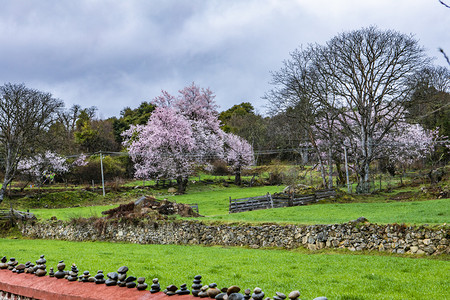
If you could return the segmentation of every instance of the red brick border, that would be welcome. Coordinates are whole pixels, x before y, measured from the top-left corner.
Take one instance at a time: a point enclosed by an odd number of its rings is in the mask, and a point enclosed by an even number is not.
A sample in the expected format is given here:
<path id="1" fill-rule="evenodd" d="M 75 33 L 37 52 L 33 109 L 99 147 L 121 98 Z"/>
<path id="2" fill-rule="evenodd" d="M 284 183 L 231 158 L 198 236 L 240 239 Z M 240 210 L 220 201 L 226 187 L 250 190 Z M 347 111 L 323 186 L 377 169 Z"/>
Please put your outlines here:
<path id="1" fill-rule="evenodd" d="M 152 295 L 148 290 L 144 291 L 139 291 L 135 288 L 131 289 L 125 287 L 111 286 L 107 286 L 103 284 L 77 282 L 71 282 L 65 279 L 58 279 L 47 276 L 41 277 L 26 273 L 20 274 L 14 273 L 8 270 L 0 270 L 0 291 L 8 292 L 13 294 L 37 299 L 66 300 L 102 300 L 106 299 L 111 300 L 117 299 L 156 300 L 163 299 L 167 300 L 168 296 L 161 292 Z M 196 298 L 191 295 L 186 295 L 182 296 L 176 295 L 170 297 L 174 300 L 192 300 Z"/>

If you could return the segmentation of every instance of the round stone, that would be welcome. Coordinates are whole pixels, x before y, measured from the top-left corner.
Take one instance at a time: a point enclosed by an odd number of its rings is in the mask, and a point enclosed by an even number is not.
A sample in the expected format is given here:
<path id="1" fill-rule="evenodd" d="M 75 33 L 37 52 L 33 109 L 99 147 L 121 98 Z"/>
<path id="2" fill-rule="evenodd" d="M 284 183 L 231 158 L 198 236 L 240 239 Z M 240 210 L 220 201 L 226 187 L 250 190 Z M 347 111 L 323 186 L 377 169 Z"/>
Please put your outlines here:
<path id="1" fill-rule="evenodd" d="M 207 291 L 207 293 L 208 297 L 213 298 L 215 298 L 219 293 L 220 295 L 220 290 L 214 287 L 213 288 L 209 288 Z"/>
<path id="2" fill-rule="evenodd" d="M 276 292 L 276 295 L 281 299 L 286 299 L 286 295 L 282 293 L 278 292 Z"/>
<path id="3" fill-rule="evenodd" d="M 223 292 L 221 293 L 220 293 L 217 295 L 215 297 L 216 300 L 223 300 L 225 295 L 227 294 Z"/>
<path id="4" fill-rule="evenodd" d="M 235 285 L 231 286 L 227 289 L 227 294 L 230 295 L 233 293 L 238 293 L 240 291 L 240 287 Z"/>
<path id="5" fill-rule="evenodd" d="M 169 285 L 166 289 L 169 291 L 174 292 L 178 289 L 177 286 L 176 286 L 172 284 L 173 285 Z"/>
<path id="6" fill-rule="evenodd" d="M 145 277 L 139 277 L 137 280 L 137 281 L 139 284 L 143 284 L 145 281 Z"/>
<path id="7" fill-rule="evenodd" d="M 116 271 L 119 273 L 125 273 L 129 270 L 127 266 L 123 266 L 121 267 Z"/>
<path id="8" fill-rule="evenodd" d="M 296 299 L 300 296 L 300 292 L 297 290 L 295 291 L 293 291 L 288 295 L 289 299 Z"/>
<path id="9" fill-rule="evenodd" d="M 244 298 L 244 296 L 242 294 L 238 293 L 233 293 L 228 296 L 228 300 L 243 300 Z"/>
<path id="10" fill-rule="evenodd" d="M 209 288 L 216 288 L 217 286 L 217 284 L 215 283 L 211 283 L 210 285 L 209 283 Z"/>
<path id="11" fill-rule="evenodd" d="M 111 272 L 107 274 L 107 277 L 114 281 L 117 281 L 118 279 L 118 274 L 115 272 Z"/>
<path id="12" fill-rule="evenodd" d="M 258 294 L 262 292 L 262 289 L 258 287 L 257 286 L 254 290 L 254 293 Z"/>
<path id="13" fill-rule="evenodd" d="M 251 291 L 251 290 L 247 288 L 244 292 L 246 295 L 250 295 Z"/>
<path id="14" fill-rule="evenodd" d="M 128 283 L 129 282 L 135 281 L 137 278 L 134 276 L 128 276 L 125 281 L 126 282 Z"/>
<path id="15" fill-rule="evenodd" d="M 199 280 L 201 280 L 202 276 L 200 275 L 196 275 L 194 278 L 194 279 Z"/>
<path id="16" fill-rule="evenodd" d="M 201 287 L 201 291 L 205 291 L 208 290 L 209 286 L 207 285 L 205 285 Z"/>
<path id="17" fill-rule="evenodd" d="M 159 279 L 157 278 L 155 278 L 151 281 L 156 284 L 157 283 L 159 282 Z"/>

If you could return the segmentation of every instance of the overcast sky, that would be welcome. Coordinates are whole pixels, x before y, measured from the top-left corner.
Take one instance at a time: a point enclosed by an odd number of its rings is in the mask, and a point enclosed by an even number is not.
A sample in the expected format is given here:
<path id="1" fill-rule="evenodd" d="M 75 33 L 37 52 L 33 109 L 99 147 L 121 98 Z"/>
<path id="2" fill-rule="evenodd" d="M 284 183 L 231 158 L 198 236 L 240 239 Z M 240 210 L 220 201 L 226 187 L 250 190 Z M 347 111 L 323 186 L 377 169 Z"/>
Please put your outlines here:
<path id="1" fill-rule="evenodd" d="M 84 107 L 97 106 L 101 118 L 117 116 L 124 107 L 136 108 L 142 101 L 150 101 L 163 90 L 176 94 L 178 90 L 193 82 L 214 92 L 221 111 L 244 101 L 253 103 L 260 113 L 264 113 L 264 100 L 260 98 L 270 89 L 270 71 L 278 70 L 294 49 L 310 43 L 322 44 L 340 32 L 376 25 L 381 29 L 393 29 L 406 34 L 412 33 L 426 49 L 429 56 L 436 57 L 435 65 L 447 65 L 437 48 L 442 47 L 450 55 L 450 9 L 443 6 L 436 0 L 250 0 L 211 0 L 83 1 L 61 0 L 48 1 L 0 0 L 0 83 L 23 83 L 27 86 L 51 93 L 64 101 L 67 108 L 76 103 Z"/>

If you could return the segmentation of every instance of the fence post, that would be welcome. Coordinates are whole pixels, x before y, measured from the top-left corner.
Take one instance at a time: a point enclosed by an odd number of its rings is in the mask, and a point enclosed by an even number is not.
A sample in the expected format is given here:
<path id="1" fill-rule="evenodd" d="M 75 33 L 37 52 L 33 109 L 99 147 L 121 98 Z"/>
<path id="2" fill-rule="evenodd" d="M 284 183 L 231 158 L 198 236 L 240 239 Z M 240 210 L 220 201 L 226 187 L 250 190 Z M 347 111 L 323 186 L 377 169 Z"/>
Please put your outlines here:
<path id="1" fill-rule="evenodd" d="M 273 204 L 273 200 L 271 194 L 268 192 L 267 194 L 270 200 L 272 210 L 274 208 Z"/>

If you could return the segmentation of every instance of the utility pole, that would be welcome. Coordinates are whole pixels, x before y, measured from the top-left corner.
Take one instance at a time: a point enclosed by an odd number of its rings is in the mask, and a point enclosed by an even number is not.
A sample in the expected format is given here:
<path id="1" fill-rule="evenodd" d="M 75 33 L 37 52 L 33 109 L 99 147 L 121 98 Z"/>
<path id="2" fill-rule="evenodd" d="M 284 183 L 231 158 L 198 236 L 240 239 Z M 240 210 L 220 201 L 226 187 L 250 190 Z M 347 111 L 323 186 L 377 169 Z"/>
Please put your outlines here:
<path id="1" fill-rule="evenodd" d="M 101 167 L 101 171 L 102 185 L 103 197 L 105 197 L 105 193 L 104 178 L 103 164 L 102 159 L 103 159 L 101 150 L 100 152 L 100 157 Z"/>
<path id="2" fill-rule="evenodd" d="M 345 144 L 344 147 L 344 151 L 345 163 L 346 175 L 346 179 L 348 190 L 349 195 L 351 192 L 351 186 L 349 182 L 349 173 L 348 169 L 347 152 Z"/>

